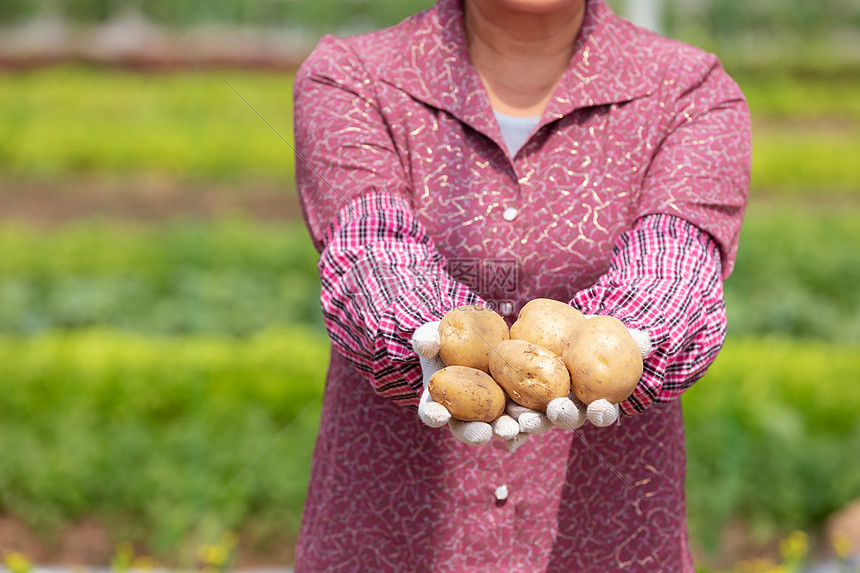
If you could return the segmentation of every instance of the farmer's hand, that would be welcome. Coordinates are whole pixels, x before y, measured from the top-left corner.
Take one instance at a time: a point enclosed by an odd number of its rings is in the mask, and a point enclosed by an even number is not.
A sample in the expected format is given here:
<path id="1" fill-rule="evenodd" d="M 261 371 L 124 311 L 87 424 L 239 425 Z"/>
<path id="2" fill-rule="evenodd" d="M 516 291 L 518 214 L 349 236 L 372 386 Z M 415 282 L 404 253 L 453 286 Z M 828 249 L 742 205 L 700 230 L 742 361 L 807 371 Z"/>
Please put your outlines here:
<path id="1" fill-rule="evenodd" d="M 413 334 L 412 345 L 419 358 L 422 370 L 424 390 L 419 401 L 418 414 L 422 422 L 430 427 L 437 428 L 447 424 L 454 437 L 465 443 L 476 446 L 488 443 L 493 435 L 508 441 L 517 437 L 520 428 L 517 422 L 505 414 L 491 423 L 481 422 L 466 422 L 454 419 L 443 405 L 433 401 L 427 388 L 430 377 L 445 366 L 439 355 L 441 345 L 439 333 L 439 320 L 420 326 Z"/>
<path id="2" fill-rule="evenodd" d="M 587 405 L 578 400 L 572 390 L 567 398 L 555 398 L 548 404 L 546 416 L 553 425 L 566 429 L 574 429 L 580 427 L 586 419 L 596 426 L 601 427 L 609 426 L 619 421 L 620 417 L 618 404 L 613 404 L 603 399 L 597 400 Z M 643 359 L 647 357 L 651 350 L 651 344 L 649 336 L 643 331 L 627 328 L 628 332 L 633 340 Z M 586 319 L 591 319 L 592 315 L 586 315 Z"/>

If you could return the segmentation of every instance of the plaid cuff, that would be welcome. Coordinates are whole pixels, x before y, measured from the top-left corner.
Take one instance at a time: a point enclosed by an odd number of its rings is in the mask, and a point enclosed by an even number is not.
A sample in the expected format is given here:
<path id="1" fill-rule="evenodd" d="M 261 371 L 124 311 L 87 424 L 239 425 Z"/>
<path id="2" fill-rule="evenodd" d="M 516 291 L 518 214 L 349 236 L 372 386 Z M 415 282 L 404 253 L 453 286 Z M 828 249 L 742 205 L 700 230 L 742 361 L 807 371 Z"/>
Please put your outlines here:
<path id="1" fill-rule="evenodd" d="M 646 332 L 651 340 L 652 350 L 644 361 L 643 375 L 631 396 L 619 405 L 625 414 L 641 413 L 654 402 L 666 402 L 678 397 L 704 374 L 715 358 L 725 339 L 726 323 L 718 247 L 709 235 L 683 219 L 663 214 L 646 216 L 638 220 L 632 229 L 621 236 L 613 251 L 610 270 L 593 286 L 578 293 L 570 303 L 584 313 L 615 316 L 628 327 Z"/>
<path id="2" fill-rule="evenodd" d="M 322 289 L 321 300 L 326 325 L 334 348 L 350 360 L 354 367 L 368 379 L 378 394 L 404 405 L 417 406 L 423 381 L 418 360 L 411 347 L 411 336 L 415 329 L 428 322 L 440 319 L 449 309 L 466 304 L 480 304 L 481 300 L 464 285 L 453 280 L 445 270 L 445 260 L 438 252 L 405 198 L 392 193 L 376 192 L 355 199 L 343 208 L 326 234 L 327 240 L 319 262 Z"/>

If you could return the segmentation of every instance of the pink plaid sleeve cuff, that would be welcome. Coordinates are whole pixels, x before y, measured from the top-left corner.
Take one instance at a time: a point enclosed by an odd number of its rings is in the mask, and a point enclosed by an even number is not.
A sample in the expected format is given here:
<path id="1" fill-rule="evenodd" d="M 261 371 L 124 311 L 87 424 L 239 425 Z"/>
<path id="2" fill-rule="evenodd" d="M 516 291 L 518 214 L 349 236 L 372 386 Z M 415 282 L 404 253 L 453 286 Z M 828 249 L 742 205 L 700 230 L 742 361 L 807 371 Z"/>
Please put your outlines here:
<path id="1" fill-rule="evenodd" d="M 666 402 L 678 397 L 705 373 L 723 344 L 726 330 L 726 319 L 720 270 L 719 247 L 708 234 L 681 218 L 662 214 L 641 217 L 631 230 L 623 234 L 614 248 L 610 269 L 595 285 L 578 293 L 571 303 L 585 314 L 613 315 L 630 328 L 645 331 L 651 339 L 652 351 L 645 360 L 643 375 L 633 394 L 619 406 L 626 415 L 643 411 L 655 402 Z"/>
<path id="2" fill-rule="evenodd" d="M 321 299 L 325 322 L 334 348 L 349 359 L 370 382 L 378 394 L 404 405 L 417 406 L 422 377 L 418 360 L 411 347 L 411 336 L 415 329 L 428 322 L 440 319 L 450 309 L 461 305 L 482 303 L 481 299 L 462 284 L 455 281 L 445 272 L 445 261 L 414 214 L 408 201 L 400 195 L 384 192 L 375 192 L 356 198 L 340 210 L 336 221 L 326 232 L 326 244 L 320 257 Z"/>

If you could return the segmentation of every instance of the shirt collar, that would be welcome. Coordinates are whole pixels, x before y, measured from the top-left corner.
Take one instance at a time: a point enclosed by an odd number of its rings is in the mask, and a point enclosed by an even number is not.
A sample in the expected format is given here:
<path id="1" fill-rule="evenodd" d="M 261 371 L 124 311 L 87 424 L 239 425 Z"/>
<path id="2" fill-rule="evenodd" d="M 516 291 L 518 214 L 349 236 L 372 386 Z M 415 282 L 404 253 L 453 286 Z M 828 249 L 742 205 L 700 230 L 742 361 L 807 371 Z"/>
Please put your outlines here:
<path id="1" fill-rule="evenodd" d="M 414 20 L 407 42 L 401 53 L 391 56 L 400 58 L 400 65 L 391 65 L 379 75 L 380 79 L 396 86 L 426 104 L 446 111 L 474 129 L 501 144 L 502 139 L 483 85 L 472 65 L 467 46 L 463 17 L 462 0 L 438 0 L 433 8 Z M 640 54 L 641 47 L 636 44 L 638 35 L 632 25 L 616 16 L 603 0 L 587 0 L 586 13 L 570 64 L 561 79 L 536 129 L 581 108 L 606 105 L 632 100 L 655 89 L 654 84 L 642 70 L 650 66 Z M 403 57 L 409 65 L 403 66 Z"/>

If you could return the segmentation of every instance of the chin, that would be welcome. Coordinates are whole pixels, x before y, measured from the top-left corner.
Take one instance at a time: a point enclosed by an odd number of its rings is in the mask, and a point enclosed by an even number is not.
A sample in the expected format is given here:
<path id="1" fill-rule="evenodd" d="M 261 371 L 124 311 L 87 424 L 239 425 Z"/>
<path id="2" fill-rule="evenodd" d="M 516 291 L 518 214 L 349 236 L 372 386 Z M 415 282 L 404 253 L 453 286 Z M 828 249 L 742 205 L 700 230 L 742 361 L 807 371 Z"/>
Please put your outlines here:
<path id="1" fill-rule="evenodd" d="M 496 4 L 497 8 L 524 13 L 539 15 L 546 15 L 566 12 L 577 9 L 587 1 L 585 0 L 490 0 L 490 3 Z M 486 3 L 486 0 L 482 0 L 482 3 Z"/>

